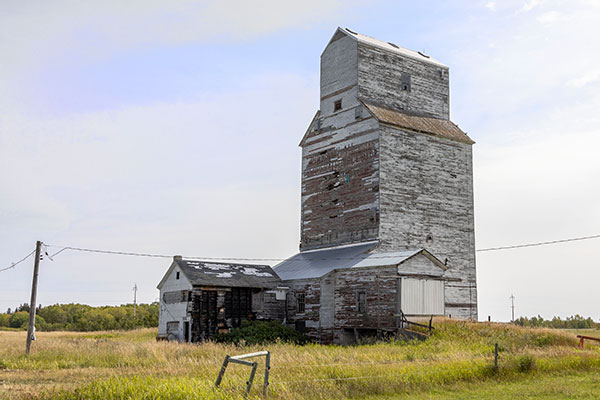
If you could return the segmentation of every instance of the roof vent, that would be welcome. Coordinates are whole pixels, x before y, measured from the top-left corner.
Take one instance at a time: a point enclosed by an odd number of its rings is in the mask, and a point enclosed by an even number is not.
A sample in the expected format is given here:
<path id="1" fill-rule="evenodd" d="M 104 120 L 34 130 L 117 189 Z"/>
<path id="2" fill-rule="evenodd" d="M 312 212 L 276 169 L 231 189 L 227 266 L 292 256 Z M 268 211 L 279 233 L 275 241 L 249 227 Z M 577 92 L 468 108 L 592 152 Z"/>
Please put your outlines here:
<path id="1" fill-rule="evenodd" d="M 400 47 L 395 44 L 391 42 L 387 42 L 389 45 L 397 49 L 400 49 L 398 48 Z"/>
<path id="2" fill-rule="evenodd" d="M 430 56 L 425 54 L 424 53 L 419 51 L 418 54 L 426 58 L 430 58 Z"/>
<path id="3" fill-rule="evenodd" d="M 353 31 L 348 28 L 344 28 L 347 29 L 345 30 L 355 35 L 357 35 L 357 33 Z"/>

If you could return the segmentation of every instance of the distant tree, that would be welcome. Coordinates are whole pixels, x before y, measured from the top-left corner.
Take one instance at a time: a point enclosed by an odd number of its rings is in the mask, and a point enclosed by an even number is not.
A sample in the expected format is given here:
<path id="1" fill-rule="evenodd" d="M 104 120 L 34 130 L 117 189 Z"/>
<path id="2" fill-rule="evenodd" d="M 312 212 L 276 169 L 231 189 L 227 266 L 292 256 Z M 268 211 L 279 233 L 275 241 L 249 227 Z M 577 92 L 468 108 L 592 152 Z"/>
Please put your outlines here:
<path id="1" fill-rule="evenodd" d="M 14 313 L 10 316 L 9 322 L 9 326 L 13 328 L 22 328 L 23 325 L 27 326 L 28 321 L 29 317 L 29 313 L 24 311 L 18 311 Z"/>
<path id="2" fill-rule="evenodd" d="M 11 309 L 10 306 L 7 310 L 6 314 L 11 314 Z"/>
<path id="3" fill-rule="evenodd" d="M 39 330 L 58 331 L 56 330 L 75 331 L 116 330 L 125 330 L 143 327 L 156 327 L 158 323 L 159 303 L 145 304 L 138 304 L 135 319 L 133 315 L 133 305 L 129 304 L 118 306 L 112 306 L 92 307 L 84 304 L 71 304 L 58 304 L 37 308 L 36 327 Z M 27 325 L 28 313 L 24 311 L 17 311 L 21 313 L 11 323 L 11 319 L 16 313 L 10 315 L 4 314 L 8 320 L 7 325 L 19 328 Z M 24 312 L 27 317 L 20 317 Z"/>
<path id="4" fill-rule="evenodd" d="M 0 314 L 0 327 L 9 327 L 9 322 L 10 316 L 7 312 L 7 314 Z"/>
<path id="5" fill-rule="evenodd" d="M 544 320 L 544 318 L 540 316 L 529 318 L 525 317 L 521 317 L 515 320 L 515 324 L 522 326 L 535 327 L 543 327 L 559 329 L 564 329 L 568 328 L 573 329 L 583 329 L 600 328 L 600 323 L 595 323 L 591 317 L 585 318 L 577 314 L 576 315 L 568 317 L 564 320 L 556 316 L 549 320 Z"/>
<path id="6" fill-rule="evenodd" d="M 24 303 L 20 305 L 15 309 L 15 312 L 26 311 L 24 312 L 29 312 L 30 308 L 30 307 L 28 303 Z"/>

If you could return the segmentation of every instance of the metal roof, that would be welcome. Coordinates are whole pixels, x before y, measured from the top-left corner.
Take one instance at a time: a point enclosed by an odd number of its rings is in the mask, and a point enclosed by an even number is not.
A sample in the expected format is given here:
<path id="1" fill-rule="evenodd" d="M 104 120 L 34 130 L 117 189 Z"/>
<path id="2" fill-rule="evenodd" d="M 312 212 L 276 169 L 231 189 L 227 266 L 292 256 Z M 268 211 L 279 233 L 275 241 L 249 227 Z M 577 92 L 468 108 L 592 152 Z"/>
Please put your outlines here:
<path id="1" fill-rule="evenodd" d="M 359 43 L 377 47 L 391 52 L 396 53 L 416 59 L 420 61 L 430 63 L 441 67 L 448 68 L 448 67 L 439 61 L 423 53 L 407 49 L 390 42 L 386 42 L 358 33 L 347 28 L 343 29 L 338 27 L 338 30 L 343 32 L 348 36 L 356 38 Z"/>
<path id="2" fill-rule="evenodd" d="M 405 112 L 391 109 L 370 103 L 363 102 L 369 111 L 381 122 L 415 131 L 449 139 L 469 144 L 474 144 L 475 142 L 455 124 L 449 120 L 420 116 Z"/>
<path id="3" fill-rule="evenodd" d="M 185 275 L 193 285 L 198 285 L 228 287 L 274 288 L 279 285 L 281 281 L 275 272 L 267 265 L 217 263 L 213 262 L 181 259 L 175 259 L 174 261 L 181 269 Z"/>
<path id="4" fill-rule="evenodd" d="M 423 249 L 392 252 L 382 252 L 368 253 L 378 245 L 377 241 L 358 244 L 300 252 L 275 266 L 274 270 L 282 280 L 319 278 L 336 269 L 371 267 L 397 265 L 422 252 L 444 270 L 445 268 L 442 262 Z"/>

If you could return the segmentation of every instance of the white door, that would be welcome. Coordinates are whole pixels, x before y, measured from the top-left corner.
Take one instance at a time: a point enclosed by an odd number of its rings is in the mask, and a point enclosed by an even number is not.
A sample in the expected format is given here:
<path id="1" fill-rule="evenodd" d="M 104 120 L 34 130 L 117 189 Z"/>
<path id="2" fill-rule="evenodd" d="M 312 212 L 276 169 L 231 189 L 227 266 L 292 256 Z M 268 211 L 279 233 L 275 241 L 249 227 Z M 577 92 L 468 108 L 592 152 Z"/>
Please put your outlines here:
<path id="1" fill-rule="evenodd" d="M 405 315 L 444 315 L 444 282 L 439 280 L 418 279 L 408 278 L 403 278 L 401 288 L 401 308 Z"/>

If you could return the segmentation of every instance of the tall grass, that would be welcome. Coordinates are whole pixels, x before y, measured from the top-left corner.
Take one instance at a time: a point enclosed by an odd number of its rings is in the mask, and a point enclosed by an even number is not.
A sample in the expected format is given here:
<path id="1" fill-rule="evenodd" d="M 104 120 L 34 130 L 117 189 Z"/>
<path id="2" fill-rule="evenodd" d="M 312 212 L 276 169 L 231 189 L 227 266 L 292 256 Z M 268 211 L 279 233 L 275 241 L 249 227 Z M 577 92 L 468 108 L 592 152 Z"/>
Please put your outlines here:
<path id="1" fill-rule="evenodd" d="M 424 342 L 397 342 L 345 347 L 313 345 L 297 346 L 284 344 L 238 347 L 223 344 L 205 343 L 200 345 L 180 344 L 154 341 L 154 331 L 150 329 L 126 332 L 102 332 L 82 334 L 61 332 L 39 333 L 31 357 L 23 356 L 25 335 L 20 332 L 0 332 L 0 382 L 0 397 L 19 393 L 22 398 L 46 399 L 150 399 L 239 398 L 249 374 L 249 368 L 237 365 L 228 367 L 221 389 L 214 389 L 214 382 L 225 354 L 238 354 L 266 349 L 273 353 L 269 397 L 283 399 L 309 398 L 313 399 L 358 398 L 368 395 L 388 395 L 418 391 L 469 382 L 514 379 L 527 374 L 546 374 L 555 371 L 600 370 L 600 350 L 591 346 L 583 351 L 576 348 L 577 341 L 574 335 L 551 330 L 526 328 L 502 324 L 484 324 L 438 320 L 433 336 Z M 493 370 L 493 343 L 500 343 L 500 367 L 498 371 Z M 259 396 L 263 378 L 262 363 L 256 377 L 252 396 Z M 35 384 L 35 377 L 43 373 L 47 384 Z"/>

